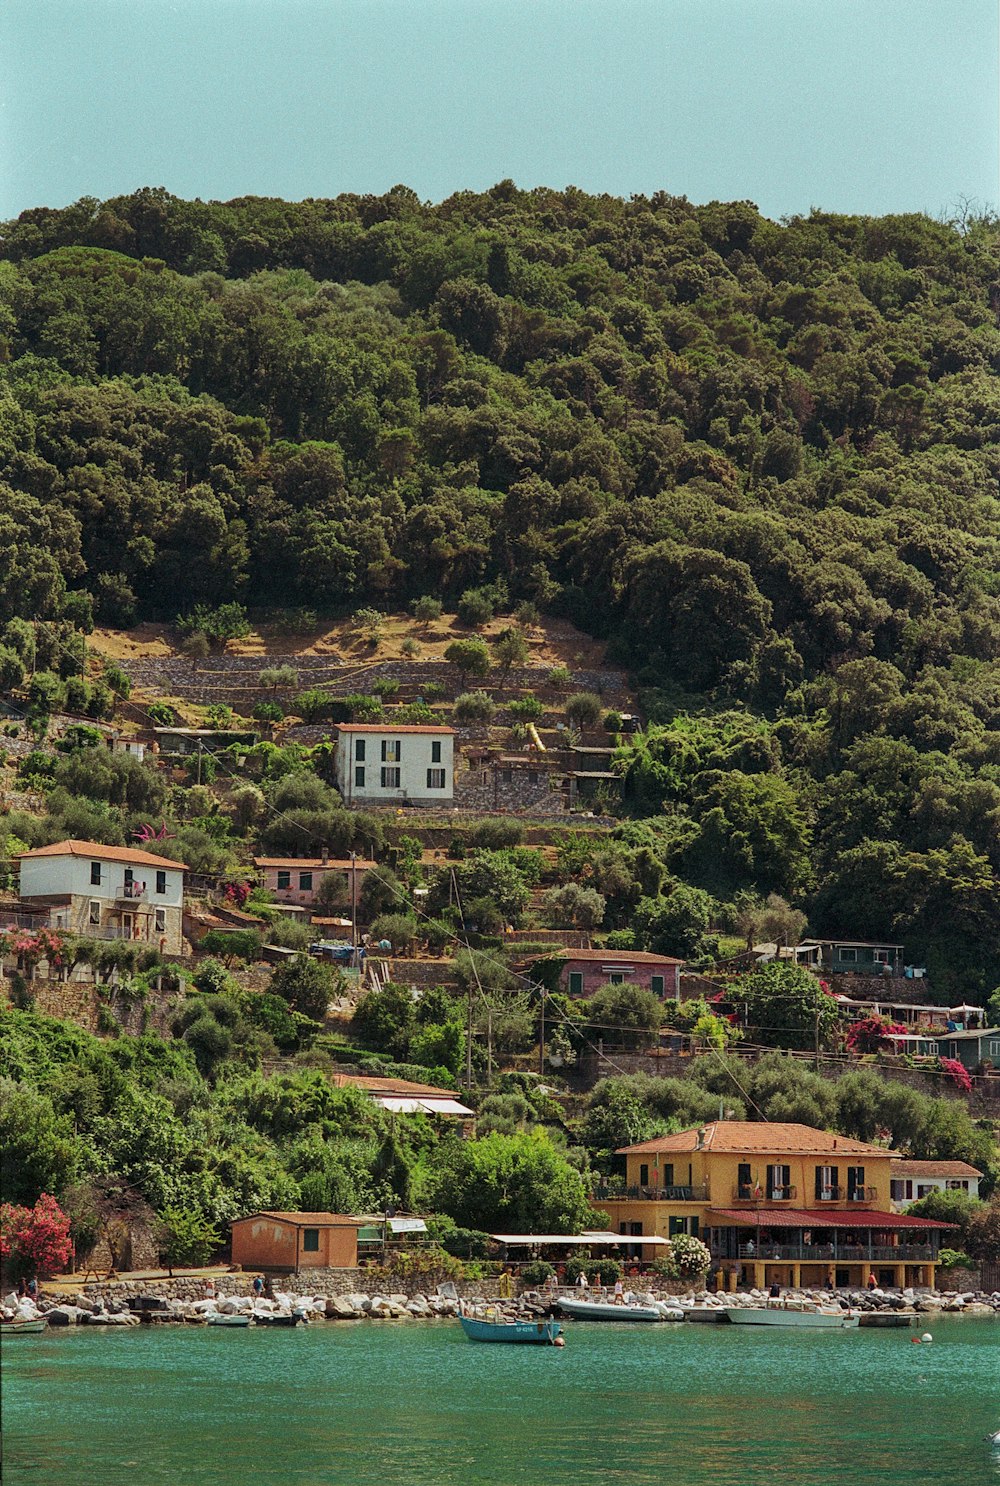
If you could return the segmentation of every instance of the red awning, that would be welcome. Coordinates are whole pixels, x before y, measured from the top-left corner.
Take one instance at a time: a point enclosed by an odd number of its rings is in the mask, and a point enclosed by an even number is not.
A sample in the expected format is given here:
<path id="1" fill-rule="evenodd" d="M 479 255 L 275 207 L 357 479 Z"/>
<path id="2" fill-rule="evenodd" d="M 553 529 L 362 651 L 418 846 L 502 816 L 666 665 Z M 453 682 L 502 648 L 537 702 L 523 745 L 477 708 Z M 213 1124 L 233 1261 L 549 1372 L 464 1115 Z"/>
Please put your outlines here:
<path id="1" fill-rule="evenodd" d="M 957 1225 L 902 1214 L 867 1210 L 797 1210 L 768 1208 L 757 1211 L 752 1209 L 734 1210 L 709 1210 L 705 1222 L 711 1226 L 740 1226 L 768 1228 L 843 1228 L 887 1230 L 952 1229 Z"/>

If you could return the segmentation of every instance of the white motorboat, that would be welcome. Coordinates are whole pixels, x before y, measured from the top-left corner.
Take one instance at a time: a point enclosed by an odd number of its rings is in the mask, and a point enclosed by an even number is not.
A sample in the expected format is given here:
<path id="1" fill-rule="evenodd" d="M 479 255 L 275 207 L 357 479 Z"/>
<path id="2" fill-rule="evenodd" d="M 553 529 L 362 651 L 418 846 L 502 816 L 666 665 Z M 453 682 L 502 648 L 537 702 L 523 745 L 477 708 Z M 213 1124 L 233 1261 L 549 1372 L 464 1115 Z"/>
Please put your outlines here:
<path id="1" fill-rule="evenodd" d="M 834 1307 L 824 1307 L 814 1302 L 789 1300 L 785 1301 L 773 1301 L 764 1306 L 742 1307 L 727 1307 L 725 1313 L 733 1324 L 840 1329 L 858 1328 L 859 1316 Z"/>
<path id="2" fill-rule="evenodd" d="M 555 1302 L 565 1314 L 579 1320 L 623 1322 L 646 1322 L 681 1321 L 686 1317 L 683 1309 L 678 1306 L 672 1306 L 656 1300 L 646 1304 L 635 1302 L 596 1301 L 577 1297 L 561 1297 Z"/>
<path id="3" fill-rule="evenodd" d="M 235 1328 L 247 1328 L 251 1323 L 251 1318 L 249 1314 L 243 1313 L 217 1313 L 208 1315 L 207 1325 Z"/>

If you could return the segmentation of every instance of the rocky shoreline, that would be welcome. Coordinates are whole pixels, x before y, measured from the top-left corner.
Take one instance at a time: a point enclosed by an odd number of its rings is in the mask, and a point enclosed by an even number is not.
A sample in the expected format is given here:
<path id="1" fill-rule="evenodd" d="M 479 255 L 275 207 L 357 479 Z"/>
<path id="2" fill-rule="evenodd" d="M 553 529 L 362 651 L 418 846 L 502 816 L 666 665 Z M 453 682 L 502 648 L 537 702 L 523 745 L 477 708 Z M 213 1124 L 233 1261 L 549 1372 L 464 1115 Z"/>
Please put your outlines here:
<path id="1" fill-rule="evenodd" d="M 243 1276 L 225 1276 L 216 1286 L 216 1295 L 206 1295 L 204 1283 L 162 1282 L 144 1285 L 115 1283 L 85 1287 L 71 1299 L 58 1300 L 42 1295 L 37 1305 L 14 1296 L 5 1297 L 2 1308 L 3 1321 L 45 1318 L 51 1326 L 94 1325 L 116 1327 L 146 1324 L 207 1324 L 211 1318 L 245 1316 L 274 1324 L 276 1318 L 306 1322 L 452 1319 L 458 1315 L 460 1301 L 435 1294 L 373 1293 L 356 1292 L 332 1296 L 314 1296 L 275 1289 L 271 1298 L 254 1298 Z M 783 1291 L 786 1298 L 814 1301 L 872 1315 L 960 1314 L 1000 1318 L 1000 1292 L 871 1291 L 820 1291 L 803 1289 Z M 505 1317 L 534 1319 L 554 1314 L 554 1297 L 550 1292 L 528 1291 L 517 1296 L 469 1295 L 466 1301 L 472 1308 L 490 1306 Z M 681 1296 L 652 1293 L 652 1297 L 702 1313 L 722 1312 L 728 1307 L 756 1307 L 768 1299 L 765 1291 L 753 1290 L 727 1294 L 692 1290 Z"/>

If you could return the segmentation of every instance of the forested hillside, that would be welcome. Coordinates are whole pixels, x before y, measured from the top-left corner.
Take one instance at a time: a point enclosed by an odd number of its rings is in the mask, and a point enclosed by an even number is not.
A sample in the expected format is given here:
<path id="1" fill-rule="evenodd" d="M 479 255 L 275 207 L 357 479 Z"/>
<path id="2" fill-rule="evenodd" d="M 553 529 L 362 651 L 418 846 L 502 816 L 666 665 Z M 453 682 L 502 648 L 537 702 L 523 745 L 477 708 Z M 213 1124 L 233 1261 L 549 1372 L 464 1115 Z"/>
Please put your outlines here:
<path id="1" fill-rule="evenodd" d="M 956 991 L 989 991 L 1000 979 L 1000 259 L 996 221 L 811 216 L 776 226 L 747 203 L 698 207 L 669 195 L 624 200 L 502 185 L 426 207 L 410 191 L 291 204 L 264 199 L 188 204 L 159 191 L 26 214 L 3 229 L 0 316 L 4 360 L 0 420 L 0 624 L 22 614 L 86 622 L 88 593 L 99 621 L 122 626 L 223 602 L 335 612 L 487 587 L 497 608 L 527 600 L 610 641 L 609 657 L 633 669 L 653 726 L 623 763 L 628 808 L 649 823 L 627 827 L 629 847 L 650 845 L 679 881 L 724 900 L 743 890 L 784 893 L 808 909 L 812 930 L 894 936 Z"/>

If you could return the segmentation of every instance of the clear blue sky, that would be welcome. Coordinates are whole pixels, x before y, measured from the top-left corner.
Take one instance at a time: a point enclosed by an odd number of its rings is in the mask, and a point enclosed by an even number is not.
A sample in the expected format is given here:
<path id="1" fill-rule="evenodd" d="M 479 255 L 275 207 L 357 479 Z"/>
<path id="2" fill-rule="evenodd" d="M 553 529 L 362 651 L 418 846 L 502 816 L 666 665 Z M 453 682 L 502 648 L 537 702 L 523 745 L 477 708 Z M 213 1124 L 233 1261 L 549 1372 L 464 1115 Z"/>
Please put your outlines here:
<path id="1" fill-rule="evenodd" d="M 749 198 L 773 218 L 811 208 L 867 213 L 949 209 L 961 195 L 998 205 L 998 0 L 4 0 L 0 7 L 0 59 L 5 79 L 0 110 L 0 215 L 158 184 L 179 195 L 222 199 L 246 193 L 298 198 L 383 190 L 400 181 L 431 200 L 512 177 L 520 186 L 567 185 L 624 195 L 661 189 L 699 201 Z"/>

